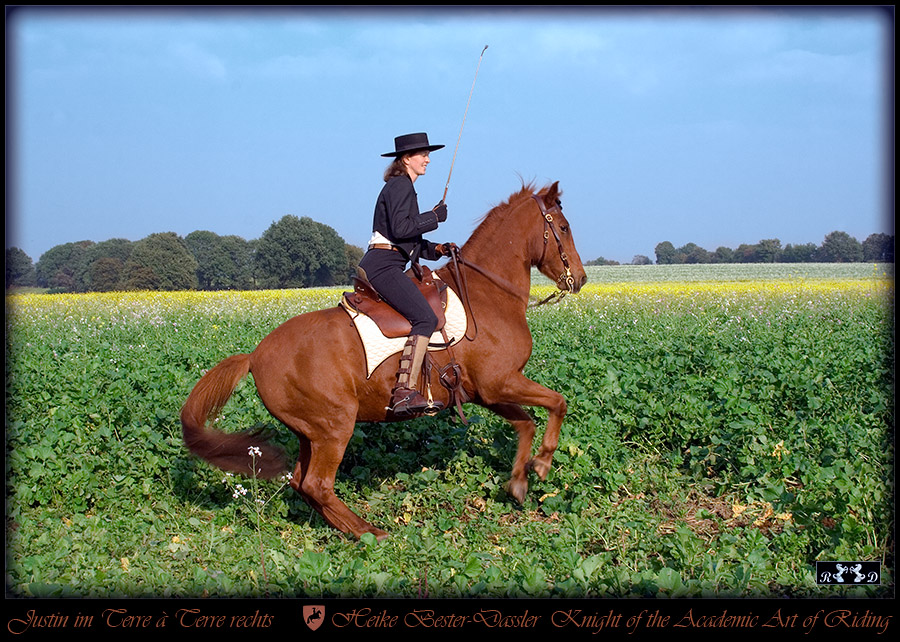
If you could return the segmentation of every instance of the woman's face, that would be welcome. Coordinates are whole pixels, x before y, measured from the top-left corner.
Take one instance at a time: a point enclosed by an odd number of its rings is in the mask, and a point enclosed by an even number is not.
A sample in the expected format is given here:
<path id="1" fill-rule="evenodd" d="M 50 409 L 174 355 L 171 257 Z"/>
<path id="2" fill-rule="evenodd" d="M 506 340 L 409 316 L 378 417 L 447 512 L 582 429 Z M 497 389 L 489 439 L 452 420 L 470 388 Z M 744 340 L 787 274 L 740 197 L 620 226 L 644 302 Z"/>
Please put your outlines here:
<path id="1" fill-rule="evenodd" d="M 415 181 L 417 177 L 425 174 L 427 166 L 430 162 L 429 155 L 429 151 L 425 150 L 426 151 L 415 152 L 404 157 L 403 161 L 412 180 Z"/>

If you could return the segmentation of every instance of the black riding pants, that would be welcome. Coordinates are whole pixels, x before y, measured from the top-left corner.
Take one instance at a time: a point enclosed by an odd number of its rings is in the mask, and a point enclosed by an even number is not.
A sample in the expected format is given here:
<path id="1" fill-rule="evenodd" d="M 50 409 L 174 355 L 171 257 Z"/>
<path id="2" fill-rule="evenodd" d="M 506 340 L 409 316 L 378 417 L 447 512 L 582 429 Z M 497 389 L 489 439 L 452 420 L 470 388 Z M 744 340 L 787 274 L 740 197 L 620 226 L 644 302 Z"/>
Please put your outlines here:
<path id="1" fill-rule="evenodd" d="M 438 319 L 423 295 L 405 272 L 407 260 L 400 252 L 382 249 L 371 249 L 364 256 L 360 264 L 371 284 L 382 298 L 411 322 L 413 335 L 425 336 L 430 338 L 437 328 Z"/>

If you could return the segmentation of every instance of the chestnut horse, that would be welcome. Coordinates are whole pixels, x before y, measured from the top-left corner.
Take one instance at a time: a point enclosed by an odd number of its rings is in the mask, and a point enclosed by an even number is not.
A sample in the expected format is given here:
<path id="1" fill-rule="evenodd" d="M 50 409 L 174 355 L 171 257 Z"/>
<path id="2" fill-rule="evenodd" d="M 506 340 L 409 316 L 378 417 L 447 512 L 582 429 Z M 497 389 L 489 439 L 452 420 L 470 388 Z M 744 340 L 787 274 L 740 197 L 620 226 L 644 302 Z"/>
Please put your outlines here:
<path id="1" fill-rule="evenodd" d="M 192 390 L 181 412 L 184 442 L 191 452 L 223 470 L 249 475 L 254 460 L 258 477 L 273 478 L 290 470 L 282 451 L 254 432 L 227 433 L 206 424 L 218 414 L 240 381 L 251 371 L 260 397 L 267 410 L 296 434 L 301 444 L 290 485 L 334 528 L 357 537 L 370 532 L 380 540 L 388 534 L 357 516 L 335 495 L 333 482 L 356 423 L 390 421 L 386 409 L 400 357 L 390 357 L 367 379 L 362 343 L 346 312 L 338 306 L 293 317 L 268 334 L 251 354 L 232 355 L 207 372 Z M 436 270 L 436 274 L 459 294 L 467 308 L 470 331 L 452 350 L 459 368 L 461 384 L 469 401 L 486 407 L 509 421 L 518 433 L 518 446 L 507 492 L 521 504 L 528 489 L 527 474 L 531 469 L 543 480 L 549 472 L 568 405 L 562 395 L 526 378 L 522 372 L 532 352 L 532 337 L 526 320 L 532 265 L 558 284 L 559 291 L 577 292 L 587 280 L 568 223 L 560 208 L 558 182 L 537 192 L 529 185 L 489 212 L 457 254 L 458 261 Z M 531 458 L 535 423 L 521 406 L 538 406 L 548 409 L 548 422 L 538 454 Z M 450 360 L 447 350 L 430 353 L 436 368 L 444 367 Z M 433 397 L 450 407 L 450 393 L 441 386 L 434 386 Z M 248 451 L 252 446 L 259 449 L 251 460 Z"/>

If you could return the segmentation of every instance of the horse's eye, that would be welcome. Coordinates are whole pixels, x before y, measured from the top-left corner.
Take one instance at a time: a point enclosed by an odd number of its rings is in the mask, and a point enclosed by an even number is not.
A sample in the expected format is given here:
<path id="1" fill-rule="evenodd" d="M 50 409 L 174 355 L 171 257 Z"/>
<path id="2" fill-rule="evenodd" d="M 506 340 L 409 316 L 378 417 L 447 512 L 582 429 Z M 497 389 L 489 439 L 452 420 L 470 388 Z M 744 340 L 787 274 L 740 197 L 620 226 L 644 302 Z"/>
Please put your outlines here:
<path id="1" fill-rule="evenodd" d="M 562 232 L 567 233 L 568 233 L 569 229 L 569 226 L 565 224 L 563 224 L 560 229 L 561 229 Z"/>

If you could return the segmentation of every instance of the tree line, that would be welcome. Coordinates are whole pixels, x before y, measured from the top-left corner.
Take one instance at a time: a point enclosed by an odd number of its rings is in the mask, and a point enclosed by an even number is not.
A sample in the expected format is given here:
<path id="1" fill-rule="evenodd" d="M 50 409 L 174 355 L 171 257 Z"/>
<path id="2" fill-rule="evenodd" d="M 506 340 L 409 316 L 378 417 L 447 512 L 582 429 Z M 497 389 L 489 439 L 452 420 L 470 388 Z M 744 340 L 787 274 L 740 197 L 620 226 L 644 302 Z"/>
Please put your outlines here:
<path id="1" fill-rule="evenodd" d="M 113 238 L 104 242 L 80 241 L 55 246 L 43 254 L 35 264 L 21 249 L 14 247 L 6 249 L 6 287 L 40 287 L 55 292 L 90 292 L 126 290 L 182 290 L 275 289 L 340 285 L 349 284 L 363 253 L 363 249 L 346 243 L 333 228 L 309 218 L 287 215 L 270 226 L 259 239 L 249 241 L 237 236 L 222 236 L 210 231 L 194 231 L 183 238 L 171 232 L 153 234 L 136 242 Z M 743 244 L 734 249 L 721 247 L 711 252 L 691 242 L 678 248 L 666 240 L 655 247 L 656 264 L 727 263 L 894 262 L 894 236 L 881 233 L 869 235 L 862 243 L 845 232 L 836 231 L 827 235 L 821 247 L 812 243 L 782 246 L 779 239 L 764 239 L 753 245 Z M 599 257 L 585 265 L 615 265 L 619 263 Z M 649 257 L 637 254 L 631 262 L 636 265 L 653 263 Z"/>
<path id="2" fill-rule="evenodd" d="M 871 234 L 862 243 L 844 231 L 834 231 L 826 236 L 821 246 L 812 243 L 782 246 L 779 239 L 764 239 L 755 244 L 742 244 L 735 249 L 722 246 L 712 252 L 692 243 L 676 248 L 669 240 L 660 243 L 655 247 L 656 264 L 751 263 L 803 263 L 894 262 L 894 236 L 882 233 Z M 652 260 L 644 255 L 636 255 L 632 260 L 631 265 L 652 265 Z M 617 265 L 618 262 L 599 257 L 585 265 Z"/>
<path id="3" fill-rule="evenodd" d="M 112 239 L 100 242 L 87 241 L 71 242 L 55 246 L 43 254 L 35 264 L 20 248 L 13 247 L 6 249 L 6 287 L 39 287 L 54 292 L 95 292 L 129 290 L 206 290 L 298 288 L 348 284 L 363 253 L 363 249 L 346 243 L 333 228 L 309 218 L 287 215 L 271 225 L 259 239 L 248 241 L 238 236 L 222 236 L 210 231 L 195 231 L 183 237 L 172 232 L 156 233 L 134 242 L 124 239 Z"/>

